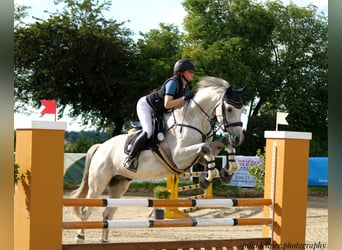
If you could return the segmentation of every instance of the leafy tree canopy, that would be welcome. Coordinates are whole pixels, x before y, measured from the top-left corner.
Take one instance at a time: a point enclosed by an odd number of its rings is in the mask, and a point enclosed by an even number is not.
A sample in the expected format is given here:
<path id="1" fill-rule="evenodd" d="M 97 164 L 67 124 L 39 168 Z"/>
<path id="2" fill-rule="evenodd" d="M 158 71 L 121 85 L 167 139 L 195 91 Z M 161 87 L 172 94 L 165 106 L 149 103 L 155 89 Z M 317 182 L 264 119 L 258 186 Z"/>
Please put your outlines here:
<path id="1" fill-rule="evenodd" d="M 131 31 L 122 28 L 122 24 L 115 21 L 105 19 L 102 12 L 109 7 L 110 3 L 106 1 L 98 6 L 91 0 L 78 1 L 74 0 L 66 0 L 63 12 L 51 14 L 48 20 L 17 27 L 15 31 L 15 98 L 19 103 L 24 104 L 31 102 L 35 107 L 39 107 L 41 99 L 56 99 L 59 105 L 59 116 L 62 116 L 66 105 L 70 105 L 72 109 L 69 115 L 75 117 L 82 114 L 86 123 L 90 121 L 100 127 L 115 127 L 116 134 L 121 132 L 124 119 L 132 116 L 131 111 L 134 104 L 131 98 L 138 95 L 134 87 L 136 85 L 133 41 L 129 37 Z"/>
<path id="2" fill-rule="evenodd" d="M 167 77 L 172 76 L 173 72 L 173 67 L 176 61 L 181 58 L 182 44 L 181 35 L 177 27 L 173 25 L 167 25 L 161 22 L 159 30 L 153 29 L 149 32 L 145 34 L 141 33 L 142 38 L 137 41 L 139 68 L 139 72 L 144 72 L 144 77 L 142 77 L 146 82 L 150 90 L 159 86 L 165 81 Z"/>
<path id="3" fill-rule="evenodd" d="M 241 154 L 255 154 L 256 150 L 264 148 L 264 130 L 275 130 L 276 111 L 290 112 L 288 119 L 289 125 L 281 129 L 312 132 L 311 155 L 327 155 L 328 110 L 327 105 L 327 46 L 327 17 L 317 14 L 317 8 L 311 4 L 303 9 L 293 4 L 285 6 L 279 1 L 268 1 L 262 4 L 249 0 L 184 0 L 183 5 L 187 13 L 184 22 L 184 33 L 180 33 L 176 26 L 160 23 L 160 29 L 154 29 L 142 36 L 136 43 L 130 38 L 131 32 L 123 27 L 124 23 L 117 23 L 114 19 L 106 20 L 102 14 L 111 6 L 109 1 L 104 1 L 102 5 L 93 0 L 59 0 L 66 5 L 62 13 L 54 13 L 45 21 L 40 21 L 24 26 L 19 21 L 15 28 L 15 94 L 17 110 L 23 109 L 20 105 L 32 102 L 38 108 L 42 99 L 56 99 L 60 107 L 58 115 L 62 115 L 67 104 L 72 106 L 70 117 L 82 114 L 85 123 L 91 122 L 101 128 L 114 128 L 114 134 L 120 133 L 125 123 L 135 118 L 135 108 L 136 100 L 161 84 L 168 77 L 172 75 L 174 62 L 183 57 L 191 57 L 195 62 L 198 69 L 196 76 L 211 75 L 226 79 L 235 87 L 247 86 L 247 93 L 243 96 L 248 109 L 248 123 L 245 143 L 238 149 Z M 16 11 L 17 21 L 24 16 L 25 7 Z"/>
<path id="4" fill-rule="evenodd" d="M 275 130 L 275 117 L 277 111 L 286 111 L 290 113 L 288 120 L 290 125 L 285 130 L 308 131 L 313 133 L 313 145 L 318 142 L 322 145 L 321 149 L 312 147 L 312 154 L 327 154 L 327 140 L 327 21 L 326 17 L 317 15 L 315 6 L 310 5 L 304 9 L 292 4 L 285 6 L 279 1 L 270 1 L 263 4 L 248 0 L 184 0 L 184 6 L 188 14 L 185 19 L 184 24 L 187 35 L 186 43 L 187 49 L 200 68 L 203 74 L 209 74 L 223 77 L 231 82 L 233 86 L 248 85 L 247 92 L 244 96 L 245 103 L 249 105 L 248 124 L 246 135 L 246 143 L 241 147 L 241 151 L 250 147 L 262 149 L 264 142 L 257 138 L 263 138 L 264 130 Z"/>

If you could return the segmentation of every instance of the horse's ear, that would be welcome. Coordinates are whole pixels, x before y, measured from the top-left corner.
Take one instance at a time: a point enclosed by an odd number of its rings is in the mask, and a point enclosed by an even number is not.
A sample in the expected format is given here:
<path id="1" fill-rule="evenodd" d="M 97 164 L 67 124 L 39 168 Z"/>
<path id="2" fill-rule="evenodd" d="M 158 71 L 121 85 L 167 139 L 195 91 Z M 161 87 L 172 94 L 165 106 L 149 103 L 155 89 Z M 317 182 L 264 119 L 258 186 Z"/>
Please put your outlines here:
<path id="1" fill-rule="evenodd" d="M 241 100 L 240 94 L 244 91 L 246 87 L 244 87 L 240 89 L 236 90 L 234 89 L 230 86 L 231 87 L 228 87 L 224 95 L 224 100 L 228 102 L 230 104 L 237 108 L 241 108 L 243 105 L 242 98 Z"/>
<path id="2" fill-rule="evenodd" d="M 228 98 L 232 95 L 233 91 L 232 86 L 230 86 L 226 89 L 224 97 L 227 98 Z"/>
<path id="3" fill-rule="evenodd" d="M 247 85 L 245 85 L 245 86 L 236 90 L 239 94 L 241 94 L 245 92 L 247 88 Z"/>

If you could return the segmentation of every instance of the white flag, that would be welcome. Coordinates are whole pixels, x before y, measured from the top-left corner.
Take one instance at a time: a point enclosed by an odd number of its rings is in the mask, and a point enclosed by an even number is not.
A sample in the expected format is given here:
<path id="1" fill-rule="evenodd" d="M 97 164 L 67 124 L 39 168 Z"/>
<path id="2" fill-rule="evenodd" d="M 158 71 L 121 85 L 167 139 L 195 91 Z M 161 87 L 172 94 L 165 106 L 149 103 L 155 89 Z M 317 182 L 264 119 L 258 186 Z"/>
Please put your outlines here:
<path id="1" fill-rule="evenodd" d="M 284 125 L 288 125 L 288 121 L 287 123 L 286 118 L 287 117 L 289 113 L 281 112 L 277 112 L 276 121 L 277 127 L 280 124 Z"/>

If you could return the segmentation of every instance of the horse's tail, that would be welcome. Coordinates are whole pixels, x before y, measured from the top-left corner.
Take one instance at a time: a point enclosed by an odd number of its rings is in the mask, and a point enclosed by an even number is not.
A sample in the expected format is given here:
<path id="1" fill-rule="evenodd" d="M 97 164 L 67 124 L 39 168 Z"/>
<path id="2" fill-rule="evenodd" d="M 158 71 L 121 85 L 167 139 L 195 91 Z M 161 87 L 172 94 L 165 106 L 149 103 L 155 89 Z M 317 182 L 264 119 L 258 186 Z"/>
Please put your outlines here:
<path id="1" fill-rule="evenodd" d="M 93 156 L 96 151 L 101 144 L 95 144 L 89 148 L 86 154 L 85 164 L 82 181 L 80 185 L 76 190 L 71 193 L 71 197 L 74 198 L 85 198 L 87 194 L 89 189 L 88 180 L 90 163 Z M 74 214 L 78 217 L 82 216 L 81 215 L 81 207 L 74 207 L 73 210 Z"/>

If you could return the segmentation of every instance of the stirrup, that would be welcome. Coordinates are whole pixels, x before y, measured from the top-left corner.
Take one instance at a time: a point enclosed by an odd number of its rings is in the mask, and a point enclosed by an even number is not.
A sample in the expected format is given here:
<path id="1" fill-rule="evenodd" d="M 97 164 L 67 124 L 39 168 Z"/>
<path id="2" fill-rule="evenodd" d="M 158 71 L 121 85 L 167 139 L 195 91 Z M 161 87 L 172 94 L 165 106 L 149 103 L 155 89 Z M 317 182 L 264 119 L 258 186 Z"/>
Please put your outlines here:
<path id="1" fill-rule="evenodd" d="M 136 172 L 137 171 L 137 167 L 134 164 L 134 162 L 135 158 L 129 159 L 131 158 L 127 157 L 124 162 L 124 164 L 123 164 L 125 168 L 133 172 Z"/>

